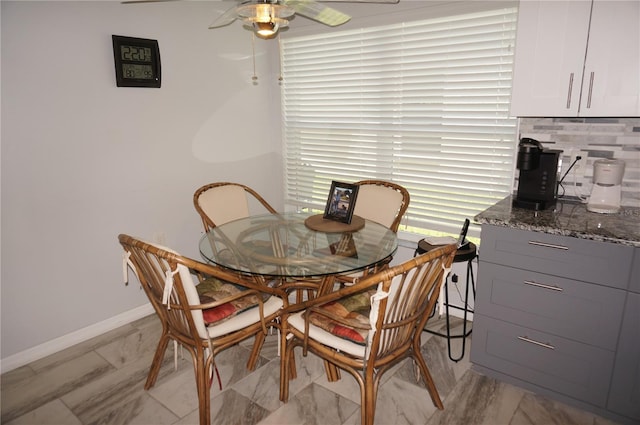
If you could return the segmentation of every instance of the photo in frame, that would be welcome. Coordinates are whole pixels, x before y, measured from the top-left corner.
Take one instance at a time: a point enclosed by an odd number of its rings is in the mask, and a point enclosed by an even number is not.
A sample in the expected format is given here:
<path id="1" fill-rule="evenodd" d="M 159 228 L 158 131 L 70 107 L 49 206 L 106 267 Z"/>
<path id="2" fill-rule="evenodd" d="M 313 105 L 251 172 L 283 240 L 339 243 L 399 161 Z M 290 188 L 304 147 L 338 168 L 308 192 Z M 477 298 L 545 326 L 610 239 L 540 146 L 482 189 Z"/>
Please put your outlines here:
<path id="1" fill-rule="evenodd" d="M 358 192 L 359 186 L 352 184 L 334 181 L 333 180 L 324 212 L 323 218 L 349 224 L 351 223 L 352 218 Z"/>

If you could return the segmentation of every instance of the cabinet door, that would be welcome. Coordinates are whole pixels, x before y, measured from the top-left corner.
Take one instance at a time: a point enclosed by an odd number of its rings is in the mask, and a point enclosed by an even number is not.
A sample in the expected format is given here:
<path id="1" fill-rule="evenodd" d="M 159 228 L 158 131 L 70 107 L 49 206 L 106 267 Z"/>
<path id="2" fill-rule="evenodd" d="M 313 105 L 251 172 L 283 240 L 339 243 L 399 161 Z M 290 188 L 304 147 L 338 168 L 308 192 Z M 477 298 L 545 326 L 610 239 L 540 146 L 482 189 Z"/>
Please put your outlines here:
<path id="1" fill-rule="evenodd" d="M 590 28 L 579 116 L 640 116 L 640 2 L 636 0 L 628 1 L 608 1 L 594 0 Z"/>
<path id="2" fill-rule="evenodd" d="M 515 57 L 514 75 L 510 115 L 515 116 L 576 116 L 578 112 L 582 77 L 589 27 L 591 1 L 520 1 Z"/>
<path id="3" fill-rule="evenodd" d="M 640 421 L 640 294 L 629 293 L 616 357 L 608 404 L 609 409 L 618 413 Z"/>

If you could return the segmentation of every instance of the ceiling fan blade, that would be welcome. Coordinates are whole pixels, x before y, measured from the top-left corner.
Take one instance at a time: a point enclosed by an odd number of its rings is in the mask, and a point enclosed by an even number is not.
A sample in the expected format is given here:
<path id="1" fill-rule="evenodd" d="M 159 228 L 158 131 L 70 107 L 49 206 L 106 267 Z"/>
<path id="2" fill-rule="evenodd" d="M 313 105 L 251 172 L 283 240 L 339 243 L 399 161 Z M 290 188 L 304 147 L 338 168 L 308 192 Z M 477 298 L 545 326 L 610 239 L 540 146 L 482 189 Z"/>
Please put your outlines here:
<path id="1" fill-rule="evenodd" d="M 288 6 L 292 7 L 296 12 L 298 14 L 305 17 L 333 27 L 343 24 L 349 21 L 351 17 L 337 10 L 321 4 L 312 0 L 285 0 L 283 3 Z"/>
<path id="2" fill-rule="evenodd" d="M 233 6 L 227 10 L 214 21 L 208 28 L 213 29 L 223 27 L 228 25 L 235 21 L 238 17 L 237 10 L 237 6 Z"/>
<path id="3" fill-rule="evenodd" d="M 398 4 L 400 0 L 322 0 L 323 2 L 344 3 L 371 3 L 390 4 Z"/>
<path id="4" fill-rule="evenodd" d="M 182 1 L 180 0 L 124 0 L 120 2 L 122 3 L 120 4 L 127 4 L 146 3 L 152 3 L 165 2 Z"/>

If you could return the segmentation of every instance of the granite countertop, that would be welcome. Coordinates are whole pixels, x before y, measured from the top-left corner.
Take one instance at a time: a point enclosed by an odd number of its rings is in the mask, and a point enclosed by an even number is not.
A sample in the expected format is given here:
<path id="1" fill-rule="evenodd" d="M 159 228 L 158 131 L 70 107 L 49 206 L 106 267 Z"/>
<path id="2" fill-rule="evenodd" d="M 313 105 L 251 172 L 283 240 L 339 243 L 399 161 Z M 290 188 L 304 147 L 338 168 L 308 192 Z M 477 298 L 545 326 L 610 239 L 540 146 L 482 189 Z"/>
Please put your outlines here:
<path id="1" fill-rule="evenodd" d="M 640 208 L 634 207 L 622 207 L 618 213 L 612 214 L 603 214 L 586 211 L 586 205 L 578 200 L 566 199 L 559 199 L 555 207 L 541 211 L 536 211 L 512 207 L 512 197 L 508 196 L 491 207 L 476 216 L 475 221 L 481 224 L 489 224 L 519 229 L 600 241 L 616 243 L 640 247 Z"/>

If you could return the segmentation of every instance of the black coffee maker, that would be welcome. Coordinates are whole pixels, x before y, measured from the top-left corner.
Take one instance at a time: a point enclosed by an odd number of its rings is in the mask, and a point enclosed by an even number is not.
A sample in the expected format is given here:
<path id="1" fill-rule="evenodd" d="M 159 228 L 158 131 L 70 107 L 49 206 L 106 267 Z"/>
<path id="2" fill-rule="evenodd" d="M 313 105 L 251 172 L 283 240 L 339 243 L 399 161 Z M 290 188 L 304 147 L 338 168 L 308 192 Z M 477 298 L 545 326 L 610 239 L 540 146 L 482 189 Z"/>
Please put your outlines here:
<path id="1" fill-rule="evenodd" d="M 513 203 L 514 207 L 536 210 L 544 210 L 555 205 L 557 197 L 558 181 L 558 164 L 562 150 L 556 150 L 544 149 L 539 141 L 529 138 L 521 138 L 516 165 L 519 170 L 519 176 L 517 193 Z"/>

